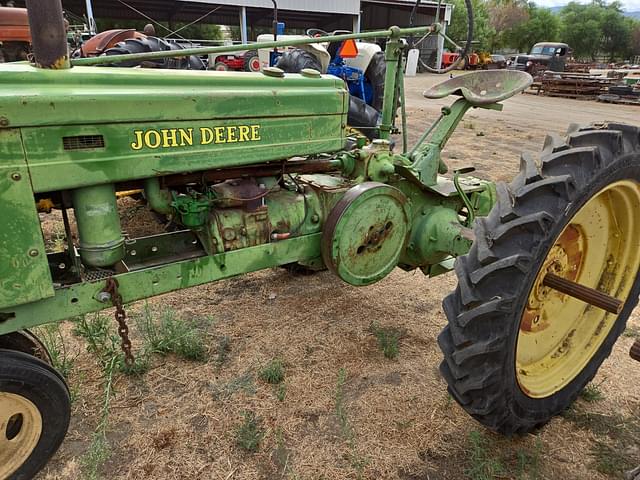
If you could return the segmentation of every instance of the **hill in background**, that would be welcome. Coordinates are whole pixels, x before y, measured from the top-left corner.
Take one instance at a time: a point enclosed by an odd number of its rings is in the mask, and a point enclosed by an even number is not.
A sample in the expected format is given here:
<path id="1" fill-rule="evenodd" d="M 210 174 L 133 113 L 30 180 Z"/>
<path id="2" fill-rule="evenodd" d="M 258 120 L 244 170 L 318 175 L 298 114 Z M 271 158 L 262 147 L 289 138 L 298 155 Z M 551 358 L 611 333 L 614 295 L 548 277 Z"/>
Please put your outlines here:
<path id="1" fill-rule="evenodd" d="M 623 12 L 625 16 L 637 19 L 640 19 L 640 11 L 633 11 L 629 12 Z M 551 7 L 548 9 L 552 11 L 552 12 L 557 14 L 561 11 L 564 6 L 554 6 L 556 7 Z"/>

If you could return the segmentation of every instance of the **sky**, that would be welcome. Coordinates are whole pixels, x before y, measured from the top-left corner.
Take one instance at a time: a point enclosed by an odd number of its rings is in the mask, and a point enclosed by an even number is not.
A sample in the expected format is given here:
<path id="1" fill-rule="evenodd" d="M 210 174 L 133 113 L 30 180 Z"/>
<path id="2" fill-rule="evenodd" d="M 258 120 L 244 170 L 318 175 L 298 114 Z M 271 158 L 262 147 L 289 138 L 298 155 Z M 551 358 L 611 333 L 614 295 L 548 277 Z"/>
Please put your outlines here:
<path id="1" fill-rule="evenodd" d="M 570 2 L 567 0 L 534 0 L 537 5 L 546 7 L 561 6 L 565 5 Z M 640 11 L 640 0 L 622 0 L 625 10 L 630 11 Z M 578 3 L 589 3 L 588 0 L 578 0 Z"/>

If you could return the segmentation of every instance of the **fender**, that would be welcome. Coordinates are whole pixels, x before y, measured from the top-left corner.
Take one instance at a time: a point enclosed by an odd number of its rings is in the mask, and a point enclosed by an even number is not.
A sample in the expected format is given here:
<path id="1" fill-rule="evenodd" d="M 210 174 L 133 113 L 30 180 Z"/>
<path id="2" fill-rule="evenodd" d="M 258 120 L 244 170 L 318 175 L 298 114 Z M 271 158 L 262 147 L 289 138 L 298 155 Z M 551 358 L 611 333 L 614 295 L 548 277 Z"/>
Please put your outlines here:
<path id="1" fill-rule="evenodd" d="M 382 51 L 381 47 L 378 45 L 373 43 L 357 42 L 358 52 L 357 57 L 353 58 L 345 59 L 345 62 L 348 66 L 358 68 L 365 73 L 372 59 L 375 54 Z"/>

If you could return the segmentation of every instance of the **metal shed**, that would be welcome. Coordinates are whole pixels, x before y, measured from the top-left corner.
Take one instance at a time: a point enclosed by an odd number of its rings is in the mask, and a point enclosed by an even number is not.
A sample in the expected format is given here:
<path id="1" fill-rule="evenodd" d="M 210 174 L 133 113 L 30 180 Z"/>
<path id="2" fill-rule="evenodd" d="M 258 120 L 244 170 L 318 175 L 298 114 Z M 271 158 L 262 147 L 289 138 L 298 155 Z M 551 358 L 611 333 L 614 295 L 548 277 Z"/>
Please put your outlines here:
<path id="1" fill-rule="evenodd" d="M 121 19 L 152 19 L 159 22 L 192 22 L 197 20 L 206 23 L 226 25 L 239 25 L 243 43 L 256 37 L 252 27 L 271 27 L 273 20 L 273 0 L 63 0 L 63 8 L 79 16 Z M 415 0 L 277 0 L 279 17 L 289 29 L 321 28 L 327 30 L 343 29 L 356 31 L 386 28 L 391 25 L 407 26 Z M 432 24 L 438 11 L 441 20 L 450 21 L 453 6 L 443 2 L 438 10 L 438 1 L 424 0 L 420 3 L 416 24 Z M 420 44 L 422 59 L 435 55 L 441 57 L 442 41 L 434 37 Z M 16 6 L 24 6 L 24 0 L 15 0 Z"/>

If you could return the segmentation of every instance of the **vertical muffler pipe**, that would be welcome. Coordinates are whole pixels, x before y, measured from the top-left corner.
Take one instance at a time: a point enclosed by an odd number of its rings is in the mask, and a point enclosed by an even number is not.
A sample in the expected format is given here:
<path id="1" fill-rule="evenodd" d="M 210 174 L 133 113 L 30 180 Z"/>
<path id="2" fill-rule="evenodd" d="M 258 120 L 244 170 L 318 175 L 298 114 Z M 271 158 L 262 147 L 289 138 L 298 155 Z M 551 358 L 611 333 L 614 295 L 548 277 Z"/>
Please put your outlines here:
<path id="1" fill-rule="evenodd" d="M 115 188 L 113 184 L 105 184 L 79 188 L 73 191 L 72 198 L 74 210 L 78 231 L 80 256 L 84 264 L 91 267 L 109 267 L 123 259 L 125 252 L 124 239 L 121 229 L 120 219 L 117 208 Z"/>
<path id="2" fill-rule="evenodd" d="M 65 23 L 61 0 L 26 0 L 26 4 L 32 41 L 32 47 L 35 67 L 48 69 L 67 69 L 71 67 L 69 57 Z"/>

